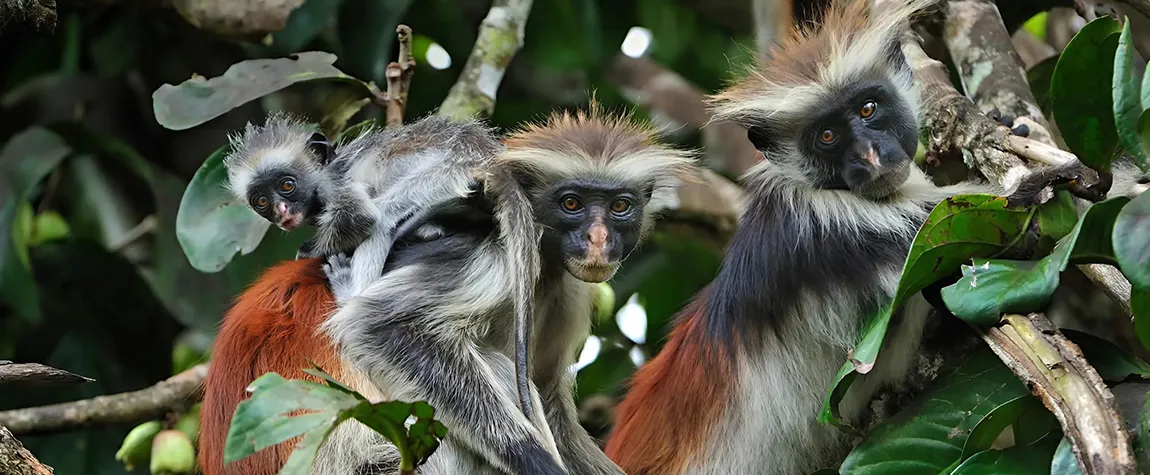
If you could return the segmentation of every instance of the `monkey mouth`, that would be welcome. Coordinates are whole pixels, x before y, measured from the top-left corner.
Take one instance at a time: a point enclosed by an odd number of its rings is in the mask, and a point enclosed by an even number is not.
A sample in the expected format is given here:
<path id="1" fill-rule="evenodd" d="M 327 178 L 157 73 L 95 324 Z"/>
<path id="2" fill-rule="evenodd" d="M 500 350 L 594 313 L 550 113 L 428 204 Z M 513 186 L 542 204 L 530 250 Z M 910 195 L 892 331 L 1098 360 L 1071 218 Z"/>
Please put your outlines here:
<path id="1" fill-rule="evenodd" d="M 887 168 L 878 170 L 878 173 L 869 180 L 859 186 L 855 187 L 853 191 L 865 197 L 873 199 L 879 199 L 884 198 L 892 194 L 900 188 L 910 176 L 910 160 L 900 162 Z"/>
<path id="2" fill-rule="evenodd" d="M 567 271 L 577 278 L 585 282 L 592 283 L 604 282 L 612 278 L 621 265 L 617 262 L 590 262 L 582 260 L 568 259 L 566 265 Z"/>
<path id="3" fill-rule="evenodd" d="M 283 217 L 276 225 L 285 231 L 292 231 L 299 227 L 302 222 L 302 218 L 299 214 L 294 214 Z"/>

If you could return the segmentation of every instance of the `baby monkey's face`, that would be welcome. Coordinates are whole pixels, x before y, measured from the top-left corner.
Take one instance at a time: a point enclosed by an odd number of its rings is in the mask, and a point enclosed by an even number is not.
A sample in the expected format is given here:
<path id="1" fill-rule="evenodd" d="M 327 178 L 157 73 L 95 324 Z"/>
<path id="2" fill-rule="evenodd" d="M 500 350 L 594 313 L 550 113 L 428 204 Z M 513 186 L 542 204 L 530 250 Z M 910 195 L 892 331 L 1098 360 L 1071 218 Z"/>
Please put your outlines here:
<path id="1" fill-rule="evenodd" d="M 303 224 L 310 224 L 314 217 L 314 208 L 317 204 L 315 183 L 289 169 L 274 169 L 263 172 L 252 181 L 248 189 L 248 201 L 250 206 L 261 216 L 286 231 L 291 231 Z"/>

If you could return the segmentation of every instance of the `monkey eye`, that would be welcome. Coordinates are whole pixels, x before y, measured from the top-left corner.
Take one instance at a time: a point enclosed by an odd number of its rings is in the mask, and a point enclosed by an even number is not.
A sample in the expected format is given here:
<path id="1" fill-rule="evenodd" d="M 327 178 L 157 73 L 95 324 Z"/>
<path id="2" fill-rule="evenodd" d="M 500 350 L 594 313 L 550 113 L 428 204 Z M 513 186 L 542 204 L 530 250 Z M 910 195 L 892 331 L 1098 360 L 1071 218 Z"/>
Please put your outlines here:
<path id="1" fill-rule="evenodd" d="M 566 195 L 561 202 L 562 207 L 568 211 L 573 212 L 582 209 L 583 205 L 580 200 L 576 197 L 572 195 Z"/>
<path id="2" fill-rule="evenodd" d="M 863 118 L 870 118 L 876 112 L 877 104 L 873 101 L 866 101 L 860 110 L 860 116 Z"/>
<path id="3" fill-rule="evenodd" d="M 281 180 L 279 187 L 281 192 L 286 193 L 292 193 L 295 189 L 295 179 L 288 177 Z"/>
<path id="4" fill-rule="evenodd" d="M 628 200 L 622 199 L 616 199 L 611 205 L 611 211 L 615 213 L 621 214 L 627 212 L 631 208 L 631 204 Z"/>
<path id="5" fill-rule="evenodd" d="M 261 210 L 267 207 L 268 203 L 268 198 L 262 195 L 257 197 L 253 200 L 253 204 L 257 207 L 256 208 Z"/>
<path id="6" fill-rule="evenodd" d="M 829 128 L 822 130 L 819 136 L 819 140 L 824 144 L 829 144 L 833 143 L 837 136 L 833 130 Z"/>

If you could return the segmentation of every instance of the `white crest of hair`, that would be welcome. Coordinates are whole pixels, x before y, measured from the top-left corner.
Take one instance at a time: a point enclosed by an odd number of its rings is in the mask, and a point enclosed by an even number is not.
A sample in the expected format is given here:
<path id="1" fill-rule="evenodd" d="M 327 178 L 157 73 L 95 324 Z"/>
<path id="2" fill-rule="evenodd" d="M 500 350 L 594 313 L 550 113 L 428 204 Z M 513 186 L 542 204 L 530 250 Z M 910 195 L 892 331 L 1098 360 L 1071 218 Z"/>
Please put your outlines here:
<path id="1" fill-rule="evenodd" d="M 275 112 L 268 116 L 263 125 L 247 124 L 241 134 L 229 134 L 228 139 L 232 150 L 224 157 L 223 162 L 228 172 L 228 185 L 232 193 L 243 201 L 251 180 L 264 170 L 275 167 L 292 167 L 304 172 L 319 172 L 321 168 L 319 163 L 306 149 L 308 139 L 316 129 L 295 115 L 282 112 Z M 314 177 L 319 173 L 307 173 Z"/>

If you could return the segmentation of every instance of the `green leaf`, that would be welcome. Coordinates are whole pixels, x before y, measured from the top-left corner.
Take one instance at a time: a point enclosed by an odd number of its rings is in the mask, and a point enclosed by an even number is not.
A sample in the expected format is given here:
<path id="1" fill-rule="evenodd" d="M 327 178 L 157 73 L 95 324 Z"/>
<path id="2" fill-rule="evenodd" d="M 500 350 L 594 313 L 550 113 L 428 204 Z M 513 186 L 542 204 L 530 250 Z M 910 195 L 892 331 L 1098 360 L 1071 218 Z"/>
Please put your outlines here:
<path id="1" fill-rule="evenodd" d="M 673 64 L 691 45 L 694 37 L 699 29 L 698 15 L 674 0 L 640 0 L 638 6 L 639 24 L 651 30 L 653 42 L 651 56 L 663 64 Z"/>
<path id="2" fill-rule="evenodd" d="M 1038 206 L 1037 216 L 1039 227 L 1039 241 L 1036 251 L 1038 255 L 1047 254 L 1052 251 L 1057 242 L 1072 231 L 1079 218 L 1073 195 L 1068 190 L 1060 190 L 1055 194 L 1055 198 Z"/>
<path id="3" fill-rule="evenodd" d="M 33 227 L 33 233 L 29 236 L 28 247 L 34 247 L 49 241 L 67 238 L 70 233 L 70 228 L 68 224 L 60 214 L 53 210 L 46 210 L 36 215 Z"/>
<path id="4" fill-rule="evenodd" d="M 892 302 L 871 316 L 864 325 L 859 342 L 852 351 L 852 357 L 840 369 L 826 398 L 818 418 L 821 423 L 838 424 L 838 404 L 853 381 L 856 372 L 866 373 L 870 371 L 881 347 L 892 314 L 906 299 L 943 277 L 957 272 L 965 261 L 977 256 L 990 256 L 1010 247 L 1026 228 L 1032 212 L 1019 208 L 1006 208 L 1006 198 L 992 195 L 972 194 L 949 197 L 936 205 L 915 237 L 905 262 L 897 290 Z"/>
<path id="5" fill-rule="evenodd" d="M 1104 339 L 1082 332 L 1070 329 L 1062 329 L 1063 334 L 1073 342 L 1079 346 L 1090 365 L 1094 367 L 1102 378 L 1108 382 L 1120 382 L 1132 375 L 1136 375 L 1146 378 L 1150 378 L 1150 364 L 1142 360 L 1119 346 Z"/>
<path id="6" fill-rule="evenodd" d="M 989 450 L 978 453 L 958 466 L 950 475 L 979 475 L 988 474 L 1011 475 L 1048 475 L 1049 471 L 1047 467 L 1052 459 L 1052 452 L 1051 447 L 1037 446 L 1014 446 L 1003 450 Z"/>
<path id="7" fill-rule="evenodd" d="M 41 127 L 32 127 L 14 135 L 0 149 L 0 300 L 7 304 L 20 316 L 31 322 L 38 322 L 41 316 L 35 283 L 28 261 L 19 257 L 27 254 L 26 227 L 15 225 L 19 209 L 30 199 L 35 188 L 72 150 L 61 137 L 49 130 Z"/>
<path id="8" fill-rule="evenodd" d="M 1076 154 L 1084 164 L 1098 170 L 1108 170 L 1119 143 L 1118 134 L 1114 121 L 1111 87 L 1113 77 L 1115 52 L 1118 46 L 1120 27 L 1116 20 L 1108 16 L 1102 16 L 1086 25 L 1078 31 L 1059 57 L 1051 83 L 1051 98 L 1055 120 L 1070 150 Z"/>
<path id="9" fill-rule="evenodd" d="M 864 440 L 851 451 L 838 471 L 844 475 L 880 474 L 897 473 L 904 475 L 928 474 L 935 475 L 959 462 L 971 433 L 989 414 L 1008 403 L 1028 394 L 1027 389 L 1007 367 L 986 347 L 980 345 L 971 355 L 969 359 L 953 372 L 939 378 L 905 410 L 875 427 Z"/>
<path id="10" fill-rule="evenodd" d="M 994 442 L 1006 428 L 1017 422 L 1020 416 L 1029 405 L 1041 403 L 1031 395 L 1024 395 L 1006 402 L 995 408 L 978 422 L 971 431 L 963 448 L 961 460 L 964 460 L 978 453 L 991 449 Z"/>
<path id="11" fill-rule="evenodd" d="M 1147 152 L 1141 147 L 1139 118 L 1143 111 L 1140 84 L 1134 73 L 1134 48 L 1129 19 L 1125 18 L 1115 55 L 1113 71 L 1113 113 L 1121 144 L 1141 169 L 1147 169 Z"/>
<path id="12" fill-rule="evenodd" d="M 396 29 L 412 0 L 345 0 L 339 14 L 339 25 L 338 34 L 343 47 L 343 54 L 340 60 L 340 66 L 353 76 L 384 85 L 386 65 L 393 60 L 392 45 L 397 40 Z"/>
<path id="13" fill-rule="evenodd" d="M 262 240 L 271 223 L 251 210 L 245 201 L 238 199 L 227 186 L 228 181 L 227 170 L 223 162 L 225 155 L 230 152 L 230 145 L 226 144 L 208 157 L 194 175 L 182 197 L 176 219 L 176 236 L 192 267 L 202 272 L 213 273 L 222 270 L 237 253 L 244 255 L 251 253 Z"/>
<path id="14" fill-rule="evenodd" d="M 267 49 L 269 55 L 282 56 L 297 52 L 306 46 L 319 34 L 343 3 L 345 0 L 306 0 L 303 4 L 292 11 L 284 27 L 271 35 L 272 40 Z"/>
<path id="15" fill-rule="evenodd" d="M 173 130 L 183 130 L 204 123 L 248 102 L 297 83 L 320 80 L 335 80 L 360 85 L 364 96 L 378 93 L 378 89 L 346 74 L 333 66 L 337 56 L 324 52 L 313 51 L 297 53 L 285 58 L 245 60 L 232 65 L 223 75 L 209 79 L 199 76 L 194 77 L 176 86 L 164 84 L 153 93 L 153 108 L 156 119 L 164 127 Z"/>
<path id="16" fill-rule="evenodd" d="M 950 311 L 960 318 L 978 326 L 994 325 L 1002 313 L 1024 313 L 1042 310 L 1058 286 L 1061 274 L 1073 257 L 1080 262 L 1113 262 L 1108 240 L 1115 216 L 1124 206 L 1127 197 L 1118 197 L 1091 206 L 1068 235 L 1060 240 L 1051 254 L 1037 261 L 1022 261 L 974 258 L 972 264 L 962 266 L 962 279 L 940 290 L 941 297 Z"/>
<path id="17" fill-rule="evenodd" d="M 1072 447 L 1068 439 L 1063 438 L 1057 447 L 1050 466 L 1050 475 L 1082 475 L 1076 458 L 1072 451 Z"/>
<path id="18" fill-rule="evenodd" d="M 1140 115 L 1138 121 L 1138 138 L 1141 150 L 1144 155 L 1150 155 L 1150 110 L 1144 110 Z M 1141 169 L 1145 174 L 1150 175 L 1150 165 L 1142 164 Z"/>
<path id="19" fill-rule="evenodd" d="M 1119 267 L 1134 287 L 1143 291 L 1150 291 L 1150 193 L 1142 193 L 1123 207 L 1114 224 L 1112 238 L 1113 250 Z"/>

